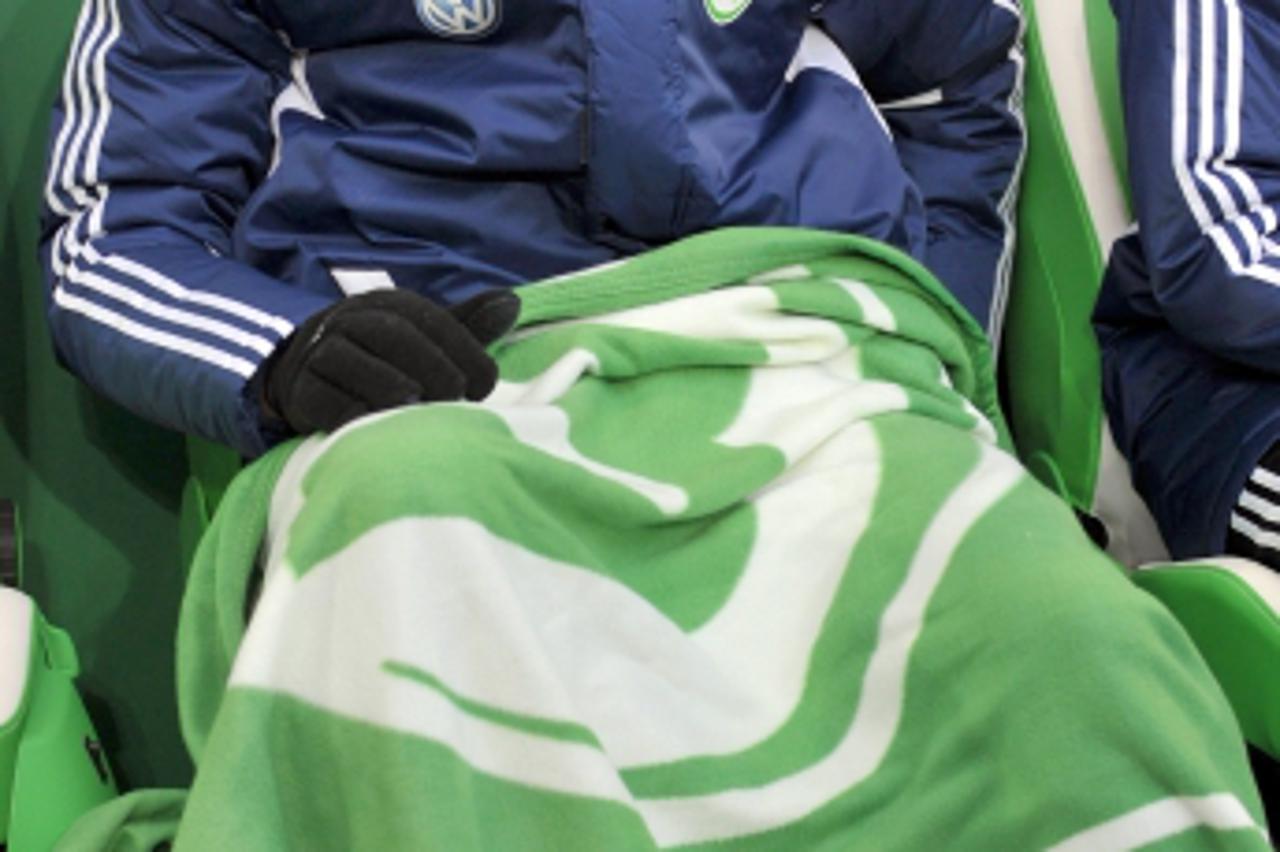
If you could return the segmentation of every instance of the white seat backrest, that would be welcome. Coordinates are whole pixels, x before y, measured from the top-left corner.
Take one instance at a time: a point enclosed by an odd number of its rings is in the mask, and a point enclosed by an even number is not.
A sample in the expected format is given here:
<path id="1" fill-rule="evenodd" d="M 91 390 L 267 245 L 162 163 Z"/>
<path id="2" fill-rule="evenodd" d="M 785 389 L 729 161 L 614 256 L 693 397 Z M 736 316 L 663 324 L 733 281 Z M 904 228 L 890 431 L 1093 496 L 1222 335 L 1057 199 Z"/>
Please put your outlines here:
<path id="1" fill-rule="evenodd" d="M 1130 228 L 1132 220 L 1109 146 L 1092 67 L 1085 6 L 1087 0 L 1042 0 L 1036 4 L 1037 27 L 1059 115 L 1080 185 L 1086 200 L 1103 257 L 1109 254 L 1111 244 Z"/>
<path id="2" fill-rule="evenodd" d="M 29 597 L 13 589 L 0 587 L 0 729 L 13 722 L 21 707 L 29 676 L 33 630 L 34 606 Z"/>

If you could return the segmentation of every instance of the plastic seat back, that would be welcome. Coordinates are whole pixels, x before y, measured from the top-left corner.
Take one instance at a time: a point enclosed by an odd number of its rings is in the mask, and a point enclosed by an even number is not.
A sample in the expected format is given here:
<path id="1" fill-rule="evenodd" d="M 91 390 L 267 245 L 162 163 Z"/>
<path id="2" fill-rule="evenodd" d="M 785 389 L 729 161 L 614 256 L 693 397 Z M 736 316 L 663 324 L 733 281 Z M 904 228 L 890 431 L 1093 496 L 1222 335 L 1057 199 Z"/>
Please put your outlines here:
<path id="1" fill-rule="evenodd" d="M 125 786 L 186 784 L 191 768 L 175 722 L 172 638 L 183 581 L 177 527 L 178 504 L 186 469 L 181 436 L 144 423 L 94 394 L 56 364 L 45 321 L 46 298 L 36 251 L 50 107 L 60 92 L 63 67 L 79 1 L 6 0 L 0 4 L 0 495 L 20 505 L 26 534 L 26 588 L 49 620 L 67 630 L 79 651 L 83 669 L 77 681 L 114 769 Z"/>
<path id="2" fill-rule="evenodd" d="M 1001 358 L 1010 424 L 1024 462 L 1036 476 L 1079 510 L 1100 519 L 1109 533 L 1109 551 L 1127 565 L 1166 557 L 1167 553 L 1147 509 L 1131 487 L 1127 466 L 1111 442 L 1102 402 L 1100 355 L 1090 320 L 1111 243 L 1129 227 L 1130 213 L 1124 190 L 1123 129 L 1115 70 L 1114 24 L 1106 0 L 1026 0 L 1028 17 L 1025 113 L 1028 144 L 1019 214 L 1019 244 Z"/>

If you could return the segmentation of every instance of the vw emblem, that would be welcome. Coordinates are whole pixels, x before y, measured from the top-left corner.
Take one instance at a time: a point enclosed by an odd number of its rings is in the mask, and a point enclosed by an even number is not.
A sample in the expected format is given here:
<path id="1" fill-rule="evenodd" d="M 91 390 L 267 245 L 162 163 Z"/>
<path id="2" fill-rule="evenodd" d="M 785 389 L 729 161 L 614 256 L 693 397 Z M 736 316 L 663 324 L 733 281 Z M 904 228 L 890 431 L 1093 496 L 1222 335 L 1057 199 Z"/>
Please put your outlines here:
<path id="1" fill-rule="evenodd" d="M 474 39 L 489 34 L 496 26 L 500 17 L 500 0 L 415 0 L 418 15 L 425 25 L 434 32 L 445 37 L 459 39 Z"/>

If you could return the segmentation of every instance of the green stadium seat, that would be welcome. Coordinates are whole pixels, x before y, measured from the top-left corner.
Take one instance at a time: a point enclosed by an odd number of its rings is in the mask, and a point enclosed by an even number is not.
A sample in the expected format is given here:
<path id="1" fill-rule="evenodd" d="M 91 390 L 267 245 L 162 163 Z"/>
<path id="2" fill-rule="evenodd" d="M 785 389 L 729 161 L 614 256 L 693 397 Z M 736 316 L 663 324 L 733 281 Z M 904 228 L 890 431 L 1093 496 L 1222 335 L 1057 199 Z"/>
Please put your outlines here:
<path id="1" fill-rule="evenodd" d="M 1150 514 L 1129 483 L 1129 469 L 1114 447 L 1103 411 L 1099 354 L 1090 319 L 1110 245 L 1132 222 L 1123 188 L 1123 142 L 1112 144 L 1106 128 L 1107 114 L 1119 121 L 1118 94 L 1114 80 L 1114 34 L 1106 45 L 1110 9 L 1084 0 L 1056 0 L 1028 5 L 1025 117 L 1029 142 L 1020 204 L 1018 250 L 1001 355 L 1007 413 L 1024 462 L 1045 483 L 1081 512 L 1098 518 L 1109 532 L 1109 551 L 1128 565 L 1168 556 Z M 1097 70 L 1110 84 L 1100 87 L 1090 56 L 1097 56 Z"/>
<path id="2" fill-rule="evenodd" d="M 45 323 L 45 297 L 35 250 L 49 111 L 60 86 L 63 61 L 80 3 L 75 0 L 10 0 L 0 3 L 0 494 L 20 506 L 26 538 L 25 588 L 47 620 L 65 630 L 79 652 L 80 674 L 76 681 L 121 786 L 187 786 L 192 772 L 176 719 L 172 645 L 183 582 L 177 520 L 187 466 L 182 438 L 132 417 L 91 393 L 55 363 Z"/>
<path id="3" fill-rule="evenodd" d="M 1126 187 L 1124 131 L 1117 75 L 1115 24 L 1107 0 L 1024 0 L 1029 8 L 1025 110 L 1029 145 L 1020 211 L 1019 253 L 1011 295 L 1002 362 L 1007 407 L 1016 444 L 1030 469 L 1080 511 L 1098 518 L 1110 533 L 1109 551 L 1134 570 L 1133 581 L 1165 603 L 1187 629 L 1228 694 L 1249 742 L 1275 757 L 1280 751 L 1280 576 L 1249 561 L 1223 558 L 1171 565 L 1150 515 L 1130 484 L 1128 470 L 1111 441 L 1102 404 L 1099 352 L 1089 319 L 1111 245 L 1132 223 Z"/>

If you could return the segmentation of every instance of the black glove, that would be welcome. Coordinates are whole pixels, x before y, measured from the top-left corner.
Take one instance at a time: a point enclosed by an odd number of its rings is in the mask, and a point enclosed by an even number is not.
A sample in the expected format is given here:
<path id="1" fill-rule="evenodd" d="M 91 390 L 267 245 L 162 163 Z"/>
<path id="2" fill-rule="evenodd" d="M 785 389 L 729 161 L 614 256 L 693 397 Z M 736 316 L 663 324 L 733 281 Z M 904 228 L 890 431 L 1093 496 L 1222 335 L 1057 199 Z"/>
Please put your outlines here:
<path id="1" fill-rule="evenodd" d="M 381 290 L 348 297 L 309 318 L 284 341 L 265 365 L 262 386 L 267 409 L 263 418 L 280 417 L 298 434 L 331 431 L 363 414 L 418 402 L 485 398 L 497 381 L 497 366 L 483 348 L 509 331 L 519 314 L 519 298 L 509 290 L 491 290 L 446 310 L 426 298 L 407 290 Z"/>

